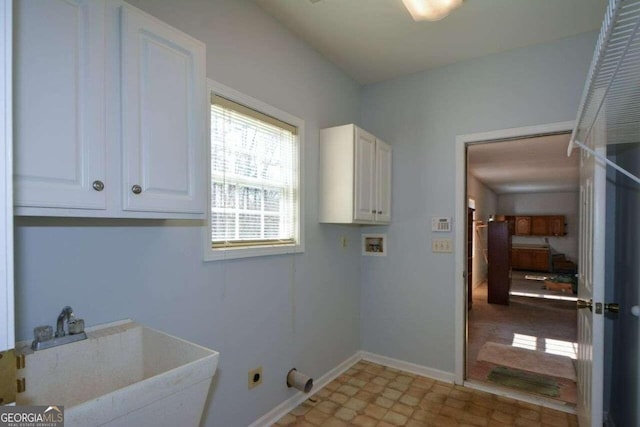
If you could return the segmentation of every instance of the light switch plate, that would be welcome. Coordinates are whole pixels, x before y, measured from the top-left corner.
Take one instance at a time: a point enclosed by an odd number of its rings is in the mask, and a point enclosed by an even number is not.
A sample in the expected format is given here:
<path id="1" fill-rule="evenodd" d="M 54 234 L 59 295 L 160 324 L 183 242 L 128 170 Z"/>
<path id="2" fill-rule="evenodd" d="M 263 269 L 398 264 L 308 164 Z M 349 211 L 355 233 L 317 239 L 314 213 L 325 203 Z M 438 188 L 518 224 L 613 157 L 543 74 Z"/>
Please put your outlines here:
<path id="1" fill-rule="evenodd" d="M 451 239 L 433 239 L 432 242 L 432 252 L 437 253 L 451 253 L 453 252 L 453 248 L 452 241 Z"/>

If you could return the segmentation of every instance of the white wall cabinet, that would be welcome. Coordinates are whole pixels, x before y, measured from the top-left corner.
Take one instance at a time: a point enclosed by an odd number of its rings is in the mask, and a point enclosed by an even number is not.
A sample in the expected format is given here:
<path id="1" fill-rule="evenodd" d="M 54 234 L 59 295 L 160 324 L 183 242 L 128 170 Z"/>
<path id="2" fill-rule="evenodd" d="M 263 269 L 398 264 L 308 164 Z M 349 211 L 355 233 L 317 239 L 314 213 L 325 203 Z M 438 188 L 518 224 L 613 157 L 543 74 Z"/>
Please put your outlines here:
<path id="1" fill-rule="evenodd" d="M 205 45 L 143 12 L 118 0 L 50 0 L 46 2 L 16 1 L 15 154 L 14 158 L 15 214 L 21 215 L 156 218 L 203 218 L 206 206 L 206 180 L 205 176 L 207 95 L 205 69 Z"/>
<path id="2" fill-rule="evenodd" d="M 106 210 L 106 197 L 104 191 L 96 191 L 92 186 L 106 180 L 104 81 L 104 6 L 100 1 L 86 0 L 73 1 L 51 0 L 46 2 L 16 1 L 14 15 L 15 19 L 14 66 L 15 163 L 14 168 L 15 202 L 17 206 L 89 209 Z"/>
<path id="3" fill-rule="evenodd" d="M 123 188 L 125 210 L 169 212 L 202 212 L 206 180 L 201 176 L 206 117 L 203 113 L 203 106 L 207 98 L 205 68 L 205 48 L 203 44 L 152 17 L 127 6 L 122 6 L 122 80 L 123 162 L 125 170 Z"/>
<path id="4" fill-rule="evenodd" d="M 376 152 L 376 140 L 374 136 L 354 126 L 355 150 L 355 160 L 354 164 L 355 172 L 355 178 L 353 187 L 354 197 L 354 205 L 353 219 L 357 221 L 375 221 L 377 209 L 376 202 L 376 172 L 375 168 L 376 164 L 375 158 Z"/>
<path id="5" fill-rule="evenodd" d="M 391 221 L 391 171 L 392 151 L 389 145 L 355 125 L 351 124 L 320 130 L 320 182 L 319 221 L 326 223 L 361 224 L 385 224 Z"/>
<path id="6" fill-rule="evenodd" d="M 376 143 L 376 173 L 377 185 L 376 183 L 377 193 L 376 197 L 377 203 L 376 221 L 388 223 L 391 219 L 391 177 L 392 153 L 391 146 L 377 138 Z"/>

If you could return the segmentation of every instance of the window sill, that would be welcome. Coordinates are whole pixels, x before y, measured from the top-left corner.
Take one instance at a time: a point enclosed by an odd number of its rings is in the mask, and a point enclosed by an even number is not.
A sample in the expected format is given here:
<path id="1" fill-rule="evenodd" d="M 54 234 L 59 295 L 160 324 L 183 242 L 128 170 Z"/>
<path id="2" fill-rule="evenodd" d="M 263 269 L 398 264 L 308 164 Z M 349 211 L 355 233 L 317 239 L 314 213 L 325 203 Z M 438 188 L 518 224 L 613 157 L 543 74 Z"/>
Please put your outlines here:
<path id="1" fill-rule="evenodd" d="M 205 262 L 226 260 L 257 257 L 266 256 L 288 254 L 300 253 L 304 252 L 304 246 L 301 244 L 294 244 L 290 245 L 274 245 L 254 247 L 223 248 L 219 249 L 213 249 L 209 248 L 205 250 L 204 259 Z"/>

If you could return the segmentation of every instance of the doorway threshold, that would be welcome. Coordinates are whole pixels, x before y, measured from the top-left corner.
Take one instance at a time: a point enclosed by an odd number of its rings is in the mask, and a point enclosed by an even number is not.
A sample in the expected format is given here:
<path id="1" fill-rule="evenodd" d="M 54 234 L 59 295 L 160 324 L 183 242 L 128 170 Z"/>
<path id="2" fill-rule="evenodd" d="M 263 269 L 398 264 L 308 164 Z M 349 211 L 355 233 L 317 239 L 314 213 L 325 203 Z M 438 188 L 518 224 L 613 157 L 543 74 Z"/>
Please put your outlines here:
<path id="1" fill-rule="evenodd" d="M 481 381 L 466 379 L 463 384 L 466 387 L 504 397 L 535 405 L 541 406 L 570 414 L 576 414 L 576 406 L 570 403 L 548 398 L 540 397 L 529 394 L 516 391 L 510 388 L 486 383 Z"/>
<path id="2" fill-rule="evenodd" d="M 578 300 L 577 296 L 572 296 L 552 295 L 540 293 L 532 292 L 510 291 L 510 296 L 520 296 L 534 298 L 554 300 L 571 301 L 575 302 Z"/>

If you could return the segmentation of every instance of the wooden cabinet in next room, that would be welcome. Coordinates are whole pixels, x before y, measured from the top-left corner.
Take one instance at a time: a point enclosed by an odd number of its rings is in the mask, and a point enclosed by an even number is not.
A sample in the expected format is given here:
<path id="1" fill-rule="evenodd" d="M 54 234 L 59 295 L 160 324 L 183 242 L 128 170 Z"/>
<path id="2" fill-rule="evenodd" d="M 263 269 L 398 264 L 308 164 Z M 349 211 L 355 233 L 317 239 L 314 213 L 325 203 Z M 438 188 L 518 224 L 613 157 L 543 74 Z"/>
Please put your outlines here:
<path id="1" fill-rule="evenodd" d="M 531 235 L 531 216 L 515 216 L 515 235 Z"/>
<path id="2" fill-rule="evenodd" d="M 497 304 L 508 305 L 509 303 L 511 257 L 511 240 L 508 223 L 503 221 L 493 221 L 488 223 L 488 302 L 492 304 Z"/>
<path id="3" fill-rule="evenodd" d="M 547 272 L 551 271 L 550 260 L 550 250 L 548 246 L 542 245 L 533 245 L 519 244 L 513 246 L 511 250 L 511 265 L 514 270 L 536 271 Z"/>
<path id="4" fill-rule="evenodd" d="M 565 215 L 537 215 L 535 216 L 516 216 L 514 223 L 514 234 L 518 236 L 555 236 L 557 237 L 566 235 L 565 228 Z M 503 216 L 506 219 L 515 217 Z"/>
<path id="5" fill-rule="evenodd" d="M 561 215 L 555 216 L 548 216 L 549 230 L 549 234 L 552 236 L 562 236 L 566 235 L 565 226 L 565 217 Z"/>

